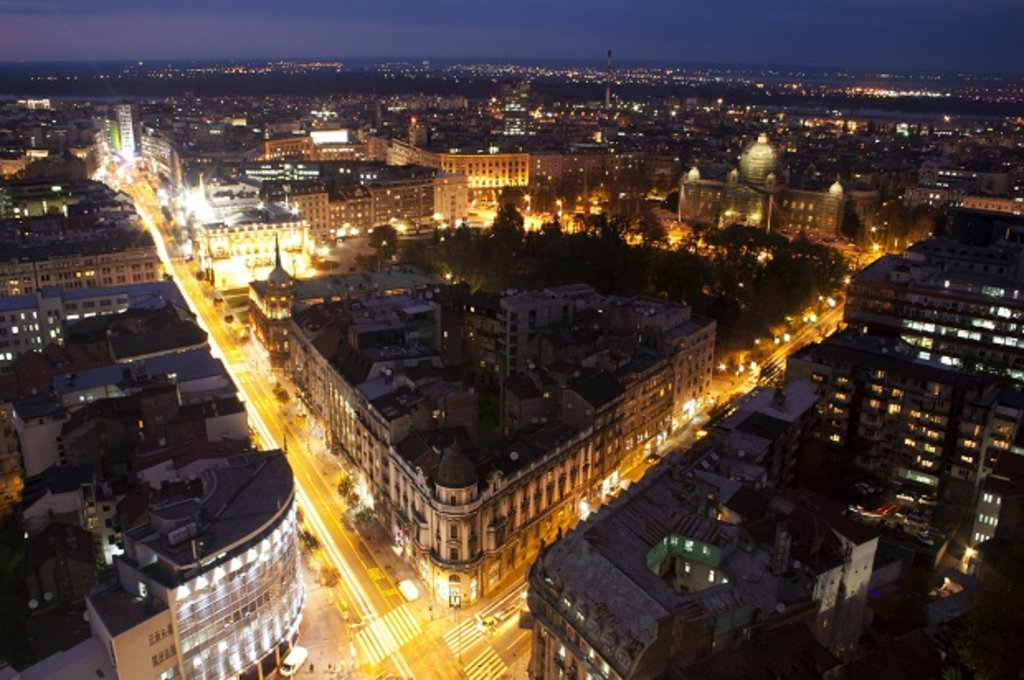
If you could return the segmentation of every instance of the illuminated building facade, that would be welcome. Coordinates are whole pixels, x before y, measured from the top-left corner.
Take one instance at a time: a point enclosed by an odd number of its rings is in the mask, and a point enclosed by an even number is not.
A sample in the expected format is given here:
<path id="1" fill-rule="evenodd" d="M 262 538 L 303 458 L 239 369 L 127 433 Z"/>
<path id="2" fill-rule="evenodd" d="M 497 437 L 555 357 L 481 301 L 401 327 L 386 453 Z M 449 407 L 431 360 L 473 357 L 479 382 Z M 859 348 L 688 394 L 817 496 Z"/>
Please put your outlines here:
<path id="1" fill-rule="evenodd" d="M 498 190 L 505 187 L 525 187 L 529 185 L 530 177 L 530 154 L 526 152 L 501 153 L 494 150 L 484 150 L 478 153 L 466 152 L 456 149 L 443 152 L 432 151 L 418 147 L 403 141 L 391 139 L 387 141 L 385 154 L 386 162 L 390 165 L 417 165 L 439 169 L 450 175 L 464 175 L 467 179 L 467 185 L 470 192 L 481 190 Z"/>
<path id="2" fill-rule="evenodd" d="M 934 238 L 918 242 L 909 247 L 903 256 L 885 255 L 854 275 L 848 287 L 844 318 L 847 324 L 874 332 L 900 336 L 914 347 L 918 357 L 967 371 L 984 370 L 1024 383 L 1024 335 L 1021 324 L 1024 318 L 1024 246 L 999 240 L 989 245 L 967 245 L 950 238 Z"/>
<path id="3" fill-rule="evenodd" d="M 308 222 L 296 213 L 278 204 L 236 213 L 224 221 L 198 225 L 193 228 L 192 244 L 193 255 L 205 275 L 217 289 L 231 289 L 247 287 L 250 281 L 265 279 L 275 266 L 275 259 L 278 247 L 284 264 L 294 275 L 303 276 L 310 268 L 310 258 L 314 244 Z"/>
<path id="4" fill-rule="evenodd" d="M 464 153 L 443 153 L 439 155 L 440 167 L 445 173 L 466 175 L 467 185 L 470 190 L 490 189 L 497 190 L 507 187 L 525 187 L 529 185 L 529 153 L 485 153 L 476 154 Z"/>
<path id="5" fill-rule="evenodd" d="M 115 560 L 117 584 L 91 592 L 85 600 L 92 630 L 107 649 L 119 678 L 211 680 L 233 677 L 270 678 L 296 638 L 305 596 L 300 570 L 293 474 L 282 451 L 235 455 L 215 462 L 191 485 L 194 495 L 162 491 L 150 506 L 146 524 L 124 532 L 125 552 Z"/>
<path id="6" fill-rule="evenodd" d="M 434 219 L 444 224 L 454 224 L 468 217 L 469 198 L 467 178 L 463 175 L 451 175 L 443 173 L 434 179 Z"/>
<path id="7" fill-rule="evenodd" d="M 268 161 L 293 160 L 318 161 L 348 161 L 363 160 L 367 158 L 367 145 L 352 137 L 348 130 L 342 129 L 333 130 L 313 130 L 309 134 L 281 136 L 264 140 L 262 158 Z"/>
<path id="8" fill-rule="evenodd" d="M 330 234 L 332 225 L 328 190 L 321 184 L 314 181 L 290 186 L 287 195 L 288 205 L 294 209 L 301 217 L 309 223 L 311 236 L 316 243 L 326 239 Z"/>
<path id="9" fill-rule="evenodd" d="M 7 252 L 11 259 L 0 259 L 0 296 L 12 296 L 35 293 L 48 286 L 58 286 L 65 290 L 77 290 L 124 284 L 147 283 L 161 280 L 163 271 L 153 240 L 148 232 L 122 229 L 112 229 L 107 232 L 79 242 L 59 242 L 48 245 L 23 248 L 12 248 Z"/>
<path id="10" fill-rule="evenodd" d="M 115 113 L 118 135 L 118 144 L 115 151 L 125 158 L 133 158 L 136 153 L 136 108 L 134 104 L 128 103 L 120 103 L 115 106 Z"/>
<path id="11" fill-rule="evenodd" d="M 136 306 L 151 306 L 154 301 L 179 300 L 174 285 L 161 281 L 147 285 L 89 288 L 73 291 L 50 286 L 34 293 L 0 297 L 0 372 L 4 372 L 20 355 L 33 350 L 39 350 L 50 342 L 63 343 L 65 323 L 92 317 L 119 313 Z"/>
<path id="12" fill-rule="evenodd" d="M 337 190 L 330 198 L 328 206 L 330 214 L 330 221 L 337 236 L 345 236 L 354 235 L 376 226 L 373 209 L 374 200 L 368 189 L 363 186 L 359 186 Z"/>
<path id="13" fill-rule="evenodd" d="M 737 167 L 731 169 L 724 180 L 704 177 L 696 166 L 682 176 L 679 214 L 685 219 L 721 224 L 738 223 L 770 229 L 782 229 L 831 235 L 839 235 L 845 209 L 853 210 L 858 216 L 862 236 L 871 228 L 880 197 L 876 190 L 863 187 L 849 190 L 836 180 L 827 191 L 814 191 L 789 187 L 785 185 L 786 176 L 779 153 L 763 134 L 744 148 Z"/>
<path id="14" fill-rule="evenodd" d="M 263 144 L 263 159 L 268 161 L 283 160 L 308 160 L 312 158 L 314 146 L 312 138 L 307 135 L 289 135 L 265 140 Z"/>
<path id="15" fill-rule="evenodd" d="M 181 161 L 178 153 L 170 138 L 159 132 L 148 128 L 142 133 L 140 148 L 141 159 L 147 164 L 151 173 L 158 177 L 162 176 L 169 187 L 177 187 L 181 185 L 182 179 Z"/>
<path id="16" fill-rule="evenodd" d="M 521 136 L 529 133 L 530 84 L 528 81 L 516 84 L 504 84 L 501 89 L 503 124 L 503 131 L 506 136 Z"/>
<path id="17" fill-rule="evenodd" d="M 703 396 L 709 382 L 714 338 L 714 321 L 690 319 L 687 307 L 648 300 L 604 299 L 586 286 L 544 293 L 558 313 L 553 319 L 535 320 L 535 331 L 547 323 L 557 324 L 593 304 L 603 304 L 617 329 L 634 343 L 638 333 L 644 346 L 628 366 L 581 369 L 586 375 L 565 374 L 536 399 L 559 404 L 558 410 L 511 432 L 486 451 L 476 448 L 477 394 L 454 378 L 440 355 L 442 338 L 454 338 L 447 322 L 437 322 L 444 291 L 322 303 L 297 312 L 289 325 L 289 372 L 310 411 L 324 418 L 332 444 L 339 447 L 355 470 L 357 493 L 391 529 L 395 545 L 418 571 L 440 602 L 456 587 L 465 603 L 499 592 L 504 579 L 529 564 L 540 548 L 618 490 L 620 469 L 638 462 L 686 418 L 686 404 L 681 401 L 690 385 Z M 527 337 L 531 304 L 510 306 L 506 338 Z"/>
<path id="18" fill-rule="evenodd" d="M 1000 457 L 991 473 L 983 482 L 974 511 L 974 521 L 968 545 L 973 547 L 967 551 L 967 560 L 971 558 L 973 549 L 994 538 L 1001 538 L 1014 542 L 1019 542 L 1024 522 L 1021 521 L 1024 514 L 1024 454 L 1022 437 L 1019 433 L 1014 442 L 1010 453 Z M 973 554 L 978 555 L 975 549 Z"/>
<path id="19" fill-rule="evenodd" d="M 344 298 L 349 300 L 426 291 L 439 283 L 413 267 L 391 266 L 381 271 L 362 274 L 327 275 L 304 279 L 293 279 L 278 263 L 266 280 L 256 280 L 249 283 L 250 319 L 254 334 L 266 349 L 274 366 L 286 365 L 288 357 L 288 327 L 293 303 L 297 302 L 310 304 Z"/>
<path id="20" fill-rule="evenodd" d="M 979 486 L 1003 451 L 1008 451 L 1019 427 L 1022 414 L 1021 393 L 1004 388 L 992 375 L 970 374 L 943 364 L 918 358 L 913 347 L 897 338 L 863 334 L 851 329 L 805 349 L 788 360 L 787 379 L 805 378 L 819 384 L 819 438 L 824 446 L 854 453 L 856 464 L 880 479 L 912 493 L 967 507 L 973 505 Z"/>
<path id="21" fill-rule="evenodd" d="M 317 162 L 268 162 L 243 165 L 242 171 L 251 179 L 263 182 L 260 192 L 265 202 L 286 203 L 310 223 L 312 237 L 318 242 L 361 233 L 375 226 L 392 223 L 399 229 L 428 224 L 435 218 L 450 223 L 465 218 L 468 213 L 468 188 L 465 176 L 450 175 L 436 169 L 419 166 L 391 166 L 367 162 Z"/>
<path id="22" fill-rule="evenodd" d="M 257 338 L 266 348 L 272 365 L 279 366 L 285 364 L 288 354 L 288 345 L 287 322 L 290 317 L 292 304 L 294 300 L 294 280 L 282 267 L 279 244 L 275 244 L 275 265 L 264 281 L 250 281 L 250 316 L 254 332 Z"/>
<path id="23" fill-rule="evenodd" d="M 468 214 L 468 189 L 465 177 L 442 174 L 435 177 L 428 177 L 375 181 L 370 185 L 341 188 L 332 193 L 327 207 L 331 227 L 327 232 L 340 236 L 354 235 L 383 224 L 393 224 L 401 232 L 409 228 L 431 223 L 435 219 L 451 222 L 465 218 Z"/>

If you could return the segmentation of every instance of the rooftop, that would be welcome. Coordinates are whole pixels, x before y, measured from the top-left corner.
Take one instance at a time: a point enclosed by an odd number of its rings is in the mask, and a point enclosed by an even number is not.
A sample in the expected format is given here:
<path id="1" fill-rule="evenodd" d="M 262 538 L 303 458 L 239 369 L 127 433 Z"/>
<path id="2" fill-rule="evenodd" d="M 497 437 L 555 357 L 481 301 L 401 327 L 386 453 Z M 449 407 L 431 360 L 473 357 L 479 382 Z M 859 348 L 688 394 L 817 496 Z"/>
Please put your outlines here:
<path id="1" fill-rule="evenodd" d="M 413 267 L 395 266 L 379 272 L 322 276 L 295 280 L 293 292 L 295 301 L 368 296 L 383 295 L 395 291 L 418 290 L 439 284 L 435 280 Z M 260 295 L 265 292 L 265 284 L 261 281 L 255 281 L 250 284 Z"/>
<path id="2" fill-rule="evenodd" d="M 129 364 L 115 364 L 97 367 L 76 373 L 55 376 L 53 385 L 56 391 L 62 395 L 77 393 L 112 385 L 117 385 L 132 379 L 132 367 L 139 366 L 145 375 L 153 376 L 174 374 L 178 384 L 207 377 L 221 376 L 228 377 L 223 365 L 219 359 L 214 358 L 207 347 L 202 347 L 138 360 Z"/>
<path id="3" fill-rule="evenodd" d="M 171 491 L 151 504 L 149 524 L 125 532 L 126 554 L 133 553 L 135 544 L 144 544 L 158 554 L 168 568 L 159 571 L 168 586 L 178 585 L 185 577 L 183 572 L 195 563 L 190 540 L 175 541 L 170 534 L 175 530 L 192 524 L 195 528 L 188 532 L 202 550 L 202 555 L 218 555 L 230 547 L 257 536 L 262 529 L 289 504 L 294 492 L 294 478 L 288 461 L 281 451 L 235 455 L 226 459 L 226 465 L 208 469 L 202 473 L 200 494 L 192 496 L 184 495 L 179 491 Z"/>
<path id="4" fill-rule="evenodd" d="M 115 680 L 118 676 L 111 663 L 108 651 L 100 639 L 93 636 L 75 646 L 50 656 L 20 672 L 20 680 L 81 680 L 85 678 L 100 680 L 108 679 Z"/>
<path id="5" fill-rule="evenodd" d="M 808 346 L 793 356 L 799 359 L 827 363 L 840 363 L 861 369 L 880 370 L 966 390 L 979 390 L 996 385 L 996 377 L 980 374 L 971 374 L 939 363 L 918 358 L 914 348 L 898 338 L 863 334 L 854 329 L 848 329 L 832 335 L 819 343 Z"/>

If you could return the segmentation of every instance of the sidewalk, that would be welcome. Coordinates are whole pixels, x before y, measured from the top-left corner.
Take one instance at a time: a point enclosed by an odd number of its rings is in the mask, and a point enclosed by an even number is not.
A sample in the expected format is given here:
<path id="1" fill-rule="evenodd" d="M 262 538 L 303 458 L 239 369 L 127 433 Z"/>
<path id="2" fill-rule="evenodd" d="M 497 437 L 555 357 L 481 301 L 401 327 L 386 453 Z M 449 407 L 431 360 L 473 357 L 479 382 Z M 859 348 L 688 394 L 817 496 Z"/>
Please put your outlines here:
<path id="1" fill-rule="evenodd" d="M 353 639 L 338 609 L 335 590 L 319 584 L 317 571 L 310 563 L 310 556 L 303 551 L 300 562 L 306 589 L 306 598 L 297 644 L 306 648 L 309 653 L 307 664 L 295 677 L 302 678 L 316 678 L 326 680 L 347 680 L 359 677 L 346 665 L 350 645 Z"/>

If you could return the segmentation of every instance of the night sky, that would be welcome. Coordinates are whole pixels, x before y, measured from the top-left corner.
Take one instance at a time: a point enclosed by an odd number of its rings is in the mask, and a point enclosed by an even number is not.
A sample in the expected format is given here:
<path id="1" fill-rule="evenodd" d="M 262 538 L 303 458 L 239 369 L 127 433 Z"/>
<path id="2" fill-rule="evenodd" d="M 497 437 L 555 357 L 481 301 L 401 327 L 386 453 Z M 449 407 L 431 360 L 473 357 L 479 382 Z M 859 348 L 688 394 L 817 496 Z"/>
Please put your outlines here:
<path id="1" fill-rule="evenodd" d="M 428 57 L 599 60 L 609 46 L 620 59 L 677 62 L 744 63 L 1013 72 L 1024 71 L 1019 55 L 1019 38 L 1024 22 L 1024 0 L 587 0 L 176 0 L 0 0 L 0 60 L 69 60 L 303 57 Z"/>

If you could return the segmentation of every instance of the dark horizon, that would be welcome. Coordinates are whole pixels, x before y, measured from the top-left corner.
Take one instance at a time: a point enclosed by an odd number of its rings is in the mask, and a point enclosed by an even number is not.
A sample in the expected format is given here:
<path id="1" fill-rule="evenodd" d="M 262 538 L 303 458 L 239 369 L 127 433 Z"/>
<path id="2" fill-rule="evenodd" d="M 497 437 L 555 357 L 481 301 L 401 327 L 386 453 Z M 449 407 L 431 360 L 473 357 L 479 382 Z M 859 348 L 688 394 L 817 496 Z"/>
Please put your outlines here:
<path id="1" fill-rule="evenodd" d="M 830 3 L 784 0 L 771 4 L 758 0 L 737 0 L 731 4 L 679 3 L 669 6 L 655 0 L 567 2 L 559 3 L 525 0 L 509 5 L 465 0 L 446 0 L 430 3 L 395 0 L 353 5 L 319 0 L 294 0 L 286 5 L 270 0 L 181 0 L 171 5 L 122 7 L 114 0 L 0 0 L 0 62 L 235 59 L 242 53 L 257 59 L 327 58 L 342 52 L 353 58 L 382 59 L 388 53 L 422 54 L 431 59 L 508 60 L 506 55 L 541 54 L 543 59 L 576 59 L 585 54 L 599 60 L 610 46 L 620 60 L 627 57 L 638 62 L 733 64 L 813 64 L 833 68 L 1001 73 L 1016 66 L 1017 27 L 1024 24 L 1024 4 L 1011 0 L 836 0 Z"/>
<path id="2" fill-rule="evenodd" d="M 503 56 L 461 56 L 397 55 L 376 57 L 335 55 L 307 56 L 274 56 L 169 58 L 64 59 L 0 60 L 0 67 L 97 66 L 118 66 L 129 65 L 147 68 L 159 65 L 171 66 L 233 64 L 268 64 L 280 62 L 306 63 L 335 61 L 355 65 L 409 64 L 419 66 L 426 60 L 431 66 L 480 65 L 538 67 L 561 67 L 574 66 L 604 69 L 606 61 L 602 53 L 601 58 L 589 57 L 540 57 L 530 58 Z M 613 70 L 621 70 L 625 67 L 670 68 L 687 71 L 706 70 L 723 70 L 735 73 L 746 71 L 765 72 L 774 70 L 809 71 L 819 74 L 833 72 L 848 72 L 853 75 L 875 75 L 882 74 L 912 77 L 927 76 L 962 77 L 967 76 L 1024 78 L 1024 64 L 1017 70 L 983 70 L 913 67 L 855 66 L 846 64 L 687 60 L 630 58 L 613 56 Z"/>

